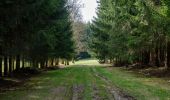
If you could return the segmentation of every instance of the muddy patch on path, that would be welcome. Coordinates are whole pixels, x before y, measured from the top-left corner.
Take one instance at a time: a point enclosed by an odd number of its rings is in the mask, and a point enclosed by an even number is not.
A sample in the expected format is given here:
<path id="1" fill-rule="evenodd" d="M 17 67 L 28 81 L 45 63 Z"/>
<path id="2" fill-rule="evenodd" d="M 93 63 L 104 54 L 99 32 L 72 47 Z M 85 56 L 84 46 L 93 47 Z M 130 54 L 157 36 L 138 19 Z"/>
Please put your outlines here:
<path id="1" fill-rule="evenodd" d="M 72 100 L 82 100 L 83 99 L 84 87 L 83 85 L 73 85 L 72 90 Z"/>
<path id="2" fill-rule="evenodd" d="M 94 71 L 96 77 L 100 78 L 102 80 L 106 83 L 106 88 L 111 95 L 113 96 L 114 100 L 136 100 L 136 99 L 127 93 L 123 91 L 119 88 L 113 85 L 111 80 L 110 80 L 102 75 L 96 72 L 95 68 L 93 71 Z"/>
<path id="3" fill-rule="evenodd" d="M 60 86 L 56 88 L 53 88 L 50 93 L 52 95 L 45 100 L 68 100 L 66 99 L 67 95 L 67 88 L 64 86 Z"/>
<path id="4" fill-rule="evenodd" d="M 99 91 L 97 87 L 94 85 L 93 86 L 93 94 L 92 92 L 93 98 L 92 96 L 93 100 L 102 100 L 102 99 L 99 95 Z"/>
<path id="5" fill-rule="evenodd" d="M 92 90 L 93 88 L 92 96 L 92 100 L 113 100 L 115 99 L 111 99 L 101 96 L 100 91 L 100 89 L 95 85 L 94 84 Z"/>

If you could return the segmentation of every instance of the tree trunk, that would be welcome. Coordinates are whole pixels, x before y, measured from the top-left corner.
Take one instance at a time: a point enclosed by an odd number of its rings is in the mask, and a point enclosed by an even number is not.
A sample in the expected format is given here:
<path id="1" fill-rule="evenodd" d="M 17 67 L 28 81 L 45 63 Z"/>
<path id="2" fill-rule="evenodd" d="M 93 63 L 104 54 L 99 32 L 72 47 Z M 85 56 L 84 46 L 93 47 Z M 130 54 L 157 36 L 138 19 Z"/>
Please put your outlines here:
<path id="1" fill-rule="evenodd" d="M 169 70 L 170 68 L 169 69 L 170 66 L 170 42 L 168 42 L 167 49 L 167 66 Z"/>
<path id="2" fill-rule="evenodd" d="M 12 68 L 12 72 L 15 70 L 14 65 L 14 61 L 15 61 L 13 57 L 12 59 L 12 63 L 11 64 Z"/>
<path id="3" fill-rule="evenodd" d="M 16 58 L 16 70 L 20 69 L 20 55 L 17 55 Z"/>
<path id="4" fill-rule="evenodd" d="M 159 61 L 160 57 L 160 53 L 158 48 L 156 48 L 156 54 L 155 63 L 157 67 L 160 67 L 160 59 Z"/>
<path id="5" fill-rule="evenodd" d="M 146 65 L 150 64 L 149 63 L 149 56 L 150 58 L 149 54 L 150 55 L 148 51 L 145 51 L 143 55 L 144 56 L 143 59 L 144 57 L 143 61 L 144 59 L 143 63 Z"/>
<path id="6" fill-rule="evenodd" d="M 4 58 L 4 76 L 7 76 L 8 74 L 8 59 L 6 55 Z"/>
<path id="7" fill-rule="evenodd" d="M 58 66 L 59 64 L 59 59 L 57 57 L 55 65 Z"/>
<path id="8" fill-rule="evenodd" d="M 48 60 L 46 60 L 45 62 L 45 66 L 47 69 L 48 65 Z"/>
<path id="9" fill-rule="evenodd" d="M 167 54 L 168 50 L 168 47 L 167 36 L 165 38 L 165 43 L 166 41 L 165 46 L 165 64 L 164 65 L 166 69 L 168 68 L 168 64 L 167 59 L 168 61 L 167 56 L 168 58 L 168 52 Z"/>
<path id="10" fill-rule="evenodd" d="M 62 64 L 66 63 L 64 62 L 66 61 L 62 60 Z"/>
<path id="11" fill-rule="evenodd" d="M 114 67 L 115 66 L 116 66 L 118 62 L 118 58 L 116 56 L 115 61 Z"/>
<path id="12" fill-rule="evenodd" d="M 11 75 L 12 71 L 12 58 L 13 57 L 9 56 L 9 75 Z"/>
<path id="13" fill-rule="evenodd" d="M 23 55 L 22 58 L 22 68 L 25 68 L 25 60 Z"/>
<path id="14" fill-rule="evenodd" d="M 26 67 L 25 66 L 25 59 L 23 57 L 22 62 L 22 68 Z"/>
<path id="15" fill-rule="evenodd" d="M 40 68 L 43 68 L 41 69 L 45 68 L 45 63 L 46 62 L 42 61 L 40 63 Z"/>
<path id="16" fill-rule="evenodd" d="M 65 59 L 64 63 L 66 67 L 67 64 L 67 61 Z"/>
<path id="17" fill-rule="evenodd" d="M 3 60 L 2 56 L 0 56 L 0 77 L 2 77 L 2 60 Z"/>
<path id="18" fill-rule="evenodd" d="M 12 62 L 12 70 L 15 70 L 15 59 L 13 57 Z"/>
<path id="19" fill-rule="evenodd" d="M 52 59 L 51 62 L 51 66 L 55 65 L 54 64 L 54 59 Z"/>
<path id="20" fill-rule="evenodd" d="M 33 67 L 38 68 L 38 63 L 35 59 L 33 62 Z"/>
<path id="21" fill-rule="evenodd" d="M 73 59 L 72 58 L 72 63 L 75 64 L 75 60 Z"/>
<path id="22" fill-rule="evenodd" d="M 69 65 L 69 61 L 67 59 L 66 63 L 67 61 L 67 65 Z"/>
<path id="23" fill-rule="evenodd" d="M 155 64 L 155 55 L 153 51 L 151 49 L 150 54 L 149 64 L 152 66 L 156 65 Z"/>

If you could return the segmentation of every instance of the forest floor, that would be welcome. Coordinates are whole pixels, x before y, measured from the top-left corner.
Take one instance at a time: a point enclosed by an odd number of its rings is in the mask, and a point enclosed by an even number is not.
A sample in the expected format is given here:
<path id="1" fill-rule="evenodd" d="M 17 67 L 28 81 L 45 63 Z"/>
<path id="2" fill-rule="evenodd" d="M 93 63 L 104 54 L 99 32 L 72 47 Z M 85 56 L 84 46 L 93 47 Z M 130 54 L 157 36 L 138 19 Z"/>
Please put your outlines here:
<path id="1" fill-rule="evenodd" d="M 22 85 L 10 89 L 10 90 L 3 92 L 0 93 L 0 100 L 170 100 L 170 84 L 168 80 L 170 80 L 168 78 L 164 79 L 165 78 L 148 77 L 141 74 L 134 73 L 134 71 L 128 70 L 127 70 L 123 68 L 107 67 L 110 65 L 102 65 L 98 64 L 96 60 L 83 60 L 85 61 L 80 61 L 73 65 L 58 70 L 48 71 L 31 78 L 26 82 Z"/>

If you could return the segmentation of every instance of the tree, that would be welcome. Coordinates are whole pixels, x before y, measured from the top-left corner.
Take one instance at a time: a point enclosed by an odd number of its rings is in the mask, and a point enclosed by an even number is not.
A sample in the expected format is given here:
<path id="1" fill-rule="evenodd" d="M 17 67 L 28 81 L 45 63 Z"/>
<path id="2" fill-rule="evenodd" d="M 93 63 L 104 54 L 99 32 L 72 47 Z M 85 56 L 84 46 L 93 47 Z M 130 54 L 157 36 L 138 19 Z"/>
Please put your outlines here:
<path id="1" fill-rule="evenodd" d="M 67 6 L 67 0 L 20 0 L 15 1 L 8 0 L 4 1 L 0 1 L 0 10 L 1 11 L 0 16 L 0 48 L 1 52 L 0 57 L 0 69 L 1 69 L 2 58 L 4 58 L 4 74 L 8 76 L 8 69 L 9 71 L 9 75 L 14 69 L 14 60 L 16 60 L 16 64 L 15 66 L 17 70 L 21 68 L 20 62 L 23 61 L 22 67 L 25 67 L 23 62 L 28 61 L 31 62 L 33 67 L 38 67 L 39 62 L 43 67 L 45 62 L 46 63 L 46 65 L 48 60 L 56 57 L 58 58 L 60 56 L 55 56 L 55 54 L 63 52 L 64 50 L 68 48 L 70 50 L 65 51 L 66 53 L 65 57 L 70 57 L 70 54 L 72 54 L 74 50 L 73 46 L 72 35 L 72 30 L 69 11 L 69 10 Z M 66 48 L 59 49 L 55 47 L 61 42 L 57 41 L 61 38 L 59 37 L 66 37 L 67 41 L 65 41 L 61 40 L 62 44 L 66 45 L 70 43 L 70 45 L 65 47 Z M 0 70 L 0 74 L 2 73 L 2 70 Z M 57 28 L 61 26 L 61 29 Z M 10 17 L 13 16 L 12 18 Z"/>
<path id="2" fill-rule="evenodd" d="M 169 26 L 168 9 L 165 7 L 168 7 L 169 2 L 165 0 L 165 2 L 161 1 L 150 1 L 152 2 L 147 1 L 135 0 L 137 1 L 131 0 L 133 1 L 118 0 L 120 1 L 114 0 L 107 0 L 109 1 L 100 0 L 97 15 L 98 15 L 93 22 L 91 26 L 92 31 L 93 29 L 94 39 L 94 43 L 93 41 L 94 46 L 92 48 L 96 53 L 99 57 L 99 59 L 108 59 L 115 64 L 122 65 L 129 63 L 137 63 L 155 66 L 162 66 L 166 60 L 167 59 L 169 59 L 166 53 L 167 52 L 164 48 L 169 47 L 164 44 L 167 44 L 169 40 L 167 35 L 168 31 L 167 26 Z M 167 5 L 162 5 L 162 4 L 166 4 Z M 102 37 L 104 37 L 105 41 Z"/>

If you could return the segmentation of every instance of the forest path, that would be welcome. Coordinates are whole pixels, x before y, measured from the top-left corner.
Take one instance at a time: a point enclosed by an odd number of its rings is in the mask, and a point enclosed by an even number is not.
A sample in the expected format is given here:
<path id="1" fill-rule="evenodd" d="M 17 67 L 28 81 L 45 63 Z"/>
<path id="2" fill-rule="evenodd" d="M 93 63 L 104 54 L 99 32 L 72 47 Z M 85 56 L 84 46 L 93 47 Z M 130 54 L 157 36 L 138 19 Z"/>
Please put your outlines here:
<path id="1" fill-rule="evenodd" d="M 143 76 L 136 75 L 130 72 L 128 72 L 120 68 L 116 68 L 106 67 L 109 65 L 101 65 L 96 62 L 96 60 L 92 60 L 88 61 L 82 61 L 78 62 L 74 65 L 71 65 L 65 68 L 58 70 L 51 71 L 43 73 L 37 76 L 32 78 L 22 86 L 17 89 L 1 93 L 0 94 L 0 100 L 133 100 L 137 98 L 137 100 L 168 100 L 170 97 L 170 88 L 169 84 L 164 84 L 163 80 L 160 79 L 160 80 L 152 78 L 143 77 Z"/>

